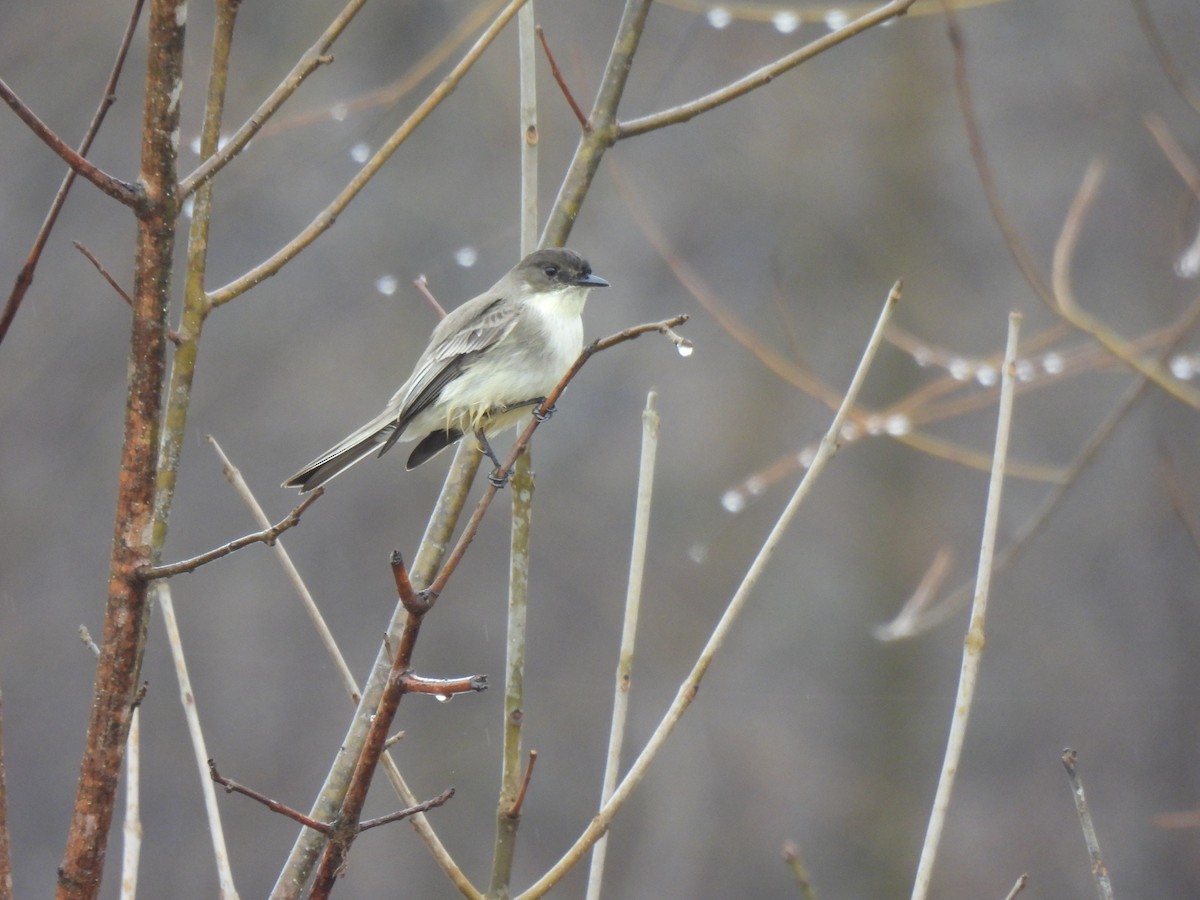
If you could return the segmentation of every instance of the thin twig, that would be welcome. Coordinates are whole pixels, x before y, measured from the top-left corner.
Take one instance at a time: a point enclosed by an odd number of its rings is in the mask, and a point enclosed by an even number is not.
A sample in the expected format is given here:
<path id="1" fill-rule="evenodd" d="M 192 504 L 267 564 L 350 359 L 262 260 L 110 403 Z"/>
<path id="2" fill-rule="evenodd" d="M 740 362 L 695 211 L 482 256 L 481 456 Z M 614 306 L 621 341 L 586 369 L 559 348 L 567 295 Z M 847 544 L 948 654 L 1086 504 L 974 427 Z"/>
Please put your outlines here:
<path id="1" fill-rule="evenodd" d="M 217 869 L 222 898 L 234 898 L 238 897 L 212 779 L 207 776 L 211 770 L 208 752 L 187 664 L 169 582 L 160 579 L 153 586 L 155 603 L 161 611 L 176 674 L 181 706 L 184 712 L 194 759 L 199 771 L 206 816 Z"/>
<path id="2" fill-rule="evenodd" d="M 144 831 L 140 816 L 140 710 L 135 710 L 131 717 L 129 733 L 127 740 L 125 764 L 125 797 L 122 832 L 123 837 L 121 883 L 121 900 L 134 900 L 137 896 L 138 874 Z"/>
<path id="3" fill-rule="evenodd" d="M 525 700 L 524 687 L 533 511 L 536 485 L 529 448 L 517 460 L 512 479 L 506 625 L 504 698 L 500 761 L 501 765 L 488 893 L 489 897 L 511 897 L 511 883 L 520 824 L 519 812 L 522 792 L 521 759 Z M 519 82 L 518 131 L 520 192 L 519 219 L 520 251 L 522 259 L 536 248 L 539 219 L 538 163 L 540 143 L 535 12 L 532 4 L 525 5 L 517 16 L 517 41 Z"/>
<path id="4" fill-rule="evenodd" d="M 73 246 L 89 261 L 101 276 L 126 304 L 133 308 L 133 299 L 129 294 L 105 268 L 91 251 L 79 241 L 72 241 Z M 167 337 L 177 348 L 181 343 L 180 335 L 173 329 L 168 329 Z"/>
<path id="5" fill-rule="evenodd" d="M 10 846 L 10 837 L 7 813 L 6 773 L 3 748 L 3 692 L 0 688 L 0 900 L 13 900 L 13 885 Z"/>
<path id="6" fill-rule="evenodd" d="M 414 279 L 413 284 L 425 299 L 434 311 L 439 320 L 445 318 L 447 313 L 433 294 L 428 285 L 428 279 L 424 274 L 420 274 Z"/>
<path id="7" fill-rule="evenodd" d="M 600 801 L 601 808 L 609 801 L 617 784 L 631 689 L 634 653 L 648 546 L 649 520 L 654 487 L 654 480 L 660 420 L 657 410 L 657 392 L 649 391 L 642 415 L 642 443 L 637 485 L 631 553 L 621 639 L 616 673 L 612 715 Z M 600 900 L 607 846 L 607 833 L 596 842 L 593 849 L 586 896 L 590 900 Z"/>
<path id="8" fill-rule="evenodd" d="M 689 673 L 678 689 L 674 699 L 648 741 L 610 798 L 563 856 L 533 885 L 520 895 L 519 900 L 544 896 L 572 869 L 609 827 L 613 818 L 636 789 L 683 715 L 695 699 L 702 679 L 727 637 L 768 563 L 772 558 L 804 500 L 810 493 L 813 485 L 839 447 L 839 436 L 849 411 L 853 407 L 883 338 L 887 324 L 900 298 L 901 285 L 898 281 L 890 291 L 843 401 L 821 443 L 811 465 L 744 576 Z"/>
<path id="9" fill-rule="evenodd" d="M 1066 469 L 1060 482 L 1042 501 L 1037 508 L 1015 533 L 995 559 L 994 568 L 996 575 L 1011 566 L 1040 533 L 1077 483 L 1081 474 L 1091 463 L 1117 427 L 1149 387 L 1148 379 L 1138 376 L 1126 390 L 1096 428 Z M 899 619 L 875 636 L 888 639 L 910 638 L 926 631 L 943 622 L 970 599 L 974 583 L 968 581 L 960 584 L 922 616 L 902 623 L 904 627 L 891 627 L 899 624 Z M 1197 297 L 1176 323 L 1170 327 L 1161 359 L 1178 345 L 1200 321 L 1200 297 Z"/>
<path id="10" fill-rule="evenodd" d="M 586 132 L 591 129 L 587 118 L 570 90 L 551 50 L 543 28 L 539 25 L 535 30 L 547 59 L 553 77 L 582 129 Z"/>
<path id="11" fill-rule="evenodd" d="M 311 593 L 304 582 L 281 541 L 276 541 L 273 548 L 284 570 L 296 591 L 351 701 L 357 704 L 361 702 L 362 696 L 354 677 Z M 221 460 L 224 475 L 251 511 L 261 528 L 269 528 L 271 523 L 239 471 L 232 463 L 215 438 L 209 435 L 208 439 Z M 462 884 L 465 879 L 424 817 L 419 814 L 413 817 L 412 824 L 453 883 Z M 402 776 L 394 760 L 386 753 L 381 760 L 385 771 L 397 795 L 410 809 L 420 805 Z M 403 736 L 402 732 L 388 739 L 388 746 Z"/>
<path id="12" fill-rule="evenodd" d="M 34 133 L 38 137 L 67 164 L 72 171 L 86 179 L 106 194 L 126 206 L 133 208 L 139 207 L 144 199 L 143 190 L 140 186 L 122 181 L 108 174 L 92 163 L 64 141 L 26 105 L 4 81 L 0 78 L 0 97 Z"/>
<path id="13" fill-rule="evenodd" d="M 845 25 L 721 88 L 697 99 L 660 112 L 617 124 L 617 139 L 625 139 L 667 126 L 685 122 L 701 114 L 738 98 L 769 83 L 787 71 L 873 27 L 905 14 L 916 0 L 893 0 L 849 22 Z"/>
<path id="14" fill-rule="evenodd" d="M 1091 336 L 1115 357 L 1142 376 L 1149 379 L 1169 395 L 1195 409 L 1200 409 L 1200 392 L 1182 383 L 1154 361 L 1144 359 L 1123 339 L 1097 318 L 1083 309 L 1075 298 L 1071 283 L 1070 268 L 1082 225 L 1093 202 L 1103 177 L 1104 167 L 1099 161 L 1093 161 L 1089 166 L 1069 210 L 1054 249 L 1052 268 L 1052 283 L 1056 311 L 1075 327 Z"/>
<path id="15" fill-rule="evenodd" d="M 76 176 L 74 169 L 69 169 L 59 187 L 10 294 L 4 310 L 0 315 L 0 342 L 2 342 L 34 278 L 34 274 L 42 253 Z M 144 4 L 144 0 L 134 0 L 134 5 L 117 51 L 117 55 L 102 93 L 99 105 L 80 143 L 78 151 L 81 156 L 86 156 L 109 110 L 116 100 L 116 89 Z"/>
<path id="16" fill-rule="evenodd" d="M 1175 61 L 1152 17 L 1146 0 L 1132 0 L 1139 23 L 1153 51 L 1161 69 L 1182 99 L 1191 106 L 1196 113 L 1200 114 L 1200 94 L 1192 86 Z"/>
<path id="17" fill-rule="evenodd" d="M 179 574 L 189 573 L 200 567 L 230 554 L 247 546 L 257 543 L 273 544 L 280 534 L 298 525 L 301 517 L 307 508 L 324 492 L 318 488 L 279 522 L 267 529 L 237 539 L 192 558 L 169 564 L 144 567 L 138 571 L 141 578 L 148 580 L 169 578 Z"/>
<path id="18" fill-rule="evenodd" d="M 309 896 L 311 900 L 323 900 L 328 897 L 336 881 L 343 873 L 350 848 L 358 834 L 361 815 L 373 777 L 389 737 L 388 733 L 405 692 L 405 678 L 411 667 L 412 658 L 423 619 L 433 603 L 426 595 L 418 595 L 411 583 L 407 569 L 398 551 L 393 551 L 390 563 L 401 603 L 408 612 L 398 646 L 352 773 L 339 808 L 333 819 L 334 826 L 329 834 Z"/>
<path id="19" fill-rule="evenodd" d="M 813 887 L 806 867 L 800 855 L 798 846 L 793 841 L 788 841 L 783 845 L 782 856 L 791 871 L 801 893 L 802 900 L 816 900 L 816 893 Z"/>
<path id="20" fill-rule="evenodd" d="M 1194 550 L 1200 552 L 1200 520 L 1186 495 L 1175 464 L 1170 456 L 1163 450 L 1160 454 L 1160 467 L 1172 508 L 1184 526 L 1192 542 Z"/>
<path id="21" fill-rule="evenodd" d="M 190 195 L 197 187 L 210 179 L 245 148 L 266 122 L 317 68 L 332 61 L 327 52 L 367 0 L 350 0 L 318 39 L 304 54 L 284 79 L 251 116 L 224 144 L 218 151 L 205 159 L 198 168 L 180 182 L 178 193 L 180 202 Z"/>
<path id="22" fill-rule="evenodd" d="M 456 790 L 452 787 L 445 789 L 442 793 L 427 801 L 413 805 L 401 810 L 376 818 L 362 821 L 359 825 L 358 829 L 360 833 L 373 828 L 412 817 L 443 805 L 456 794 Z"/>
<path id="23" fill-rule="evenodd" d="M 1027 873 L 1023 873 L 1016 881 L 1010 891 L 1004 900 L 1014 900 L 1024 889 L 1028 883 L 1029 877 Z"/>
<path id="24" fill-rule="evenodd" d="M 965 642 L 958 686 L 944 759 L 914 883 L 912 900 L 923 900 L 927 895 L 956 775 L 959 767 L 985 642 L 985 628 L 1010 431 L 1016 378 L 1015 367 L 1021 318 L 1019 313 L 1011 313 L 1009 319 L 992 470 L 986 503 L 973 606 Z"/>
<path id="25" fill-rule="evenodd" d="M 429 77 L 450 57 L 452 53 L 493 17 L 506 0 L 482 0 L 471 11 L 460 18 L 446 36 L 435 45 L 431 47 L 396 80 L 348 99 L 286 116 L 276 116 L 259 131 L 257 136 L 259 140 L 293 129 L 331 120 L 339 122 L 353 113 L 394 106 Z"/>
<path id="26" fill-rule="evenodd" d="M 322 834 L 329 834 L 332 829 L 329 825 L 315 820 L 308 816 L 253 789 L 220 775 L 213 759 L 208 759 L 207 763 L 212 781 L 224 787 L 227 793 L 240 793 L 260 803 L 273 811 L 286 816 L 309 828 Z"/>
<path id="27" fill-rule="evenodd" d="M 406 605 L 410 600 L 402 595 L 389 622 L 387 633 L 392 637 L 381 645 L 365 683 L 352 721 L 338 748 L 337 754 L 311 807 L 310 817 L 321 820 L 333 820 L 342 806 L 355 768 L 371 733 L 384 691 L 392 676 L 395 654 L 386 646 L 398 637 L 404 644 L 404 634 L 411 624 Z M 482 455 L 473 441 L 462 441 L 459 446 L 427 526 L 412 568 L 413 576 L 423 585 L 431 581 L 445 553 L 469 496 Z M 309 829 L 301 829 L 271 892 L 272 898 L 298 898 L 325 843 L 323 836 Z M 409 820 L 450 882 L 467 900 L 483 900 L 483 895 L 474 886 L 443 845 L 424 814 L 417 814 Z M 408 806 L 419 802 L 389 757 L 383 756 L 384 767 L 397 792 Z"/>
<path id="28" fill-rule="evenodd" d="M 224 286 L 210 293 L 209 298 L 214 307 L 228 302 L 277 272 L 301 251 L 332 226 L 341 213 L 420 124 L 449 96 L 526 0 L 511 0 L 458 63 L 395 131 L 330 204 L 323 210 L 295 237 L 266 260 Z"/>
<path id="29" fill-rule="evenodd" d="M 953 52 L 955 90 L 968 139 L 969 151 L 993 218 L 1000 230 L 1011 255 L 1027 282 L 1047 307 L 1052 309 L 1056 306 L 1050 287 L 1008 216 L 997 187 L 984 144 L 975 108 L 967 70 L 965 39 L 956 15 L 947 0 L 943 0 L 948 38 Z"/>
<path id="30" fill-rule="evenodd" d="M 300 598 L 302 604 L 339 677 L 341 683 L 353 702 L 357 703 L 361 698 L 358 685 L 325 619 L 282 542 L 276 540 L 273 549 L 290 582 Z M 207 439 L 221 461 L 224 476 L 250 510 L 260 529 L 270 529 L 271 523 L 239 471 L 232 463 L 216 439 L 210 434 Z"/>
<path id="31" fill-rule="evenodd" d="M 511 819 L 519 819 L 532 777 L 534 768 L 538 755 L 537 750 L 531 749 L 528 754 L 528 760 L 521 779 L 519 788 L 513 801 L 505 814 Z"/>
<path id="32" fill-rule="evenodd" d="M 133 307 L 133 299 L 130 295 L 105 268 L 91 251 L 79 241 L 72 241 L 73 246 L 88 260 L 109 285 L 128 306 Z M 178 334 L 174 342 L 178 344 Z"/>
<path id="33" fill-rule="evenodd" d="M 1101 853 L 1094 824 L 1077 770 L 1078 753 L 1074 750 L 1069 748 L 1063 751 L 1061 759 L 1066 770 L 1091 862 L 1091 871 L 1094 879 L 1099 900 L 1113 900 L 1113 894 L 1108 872 Z"/>

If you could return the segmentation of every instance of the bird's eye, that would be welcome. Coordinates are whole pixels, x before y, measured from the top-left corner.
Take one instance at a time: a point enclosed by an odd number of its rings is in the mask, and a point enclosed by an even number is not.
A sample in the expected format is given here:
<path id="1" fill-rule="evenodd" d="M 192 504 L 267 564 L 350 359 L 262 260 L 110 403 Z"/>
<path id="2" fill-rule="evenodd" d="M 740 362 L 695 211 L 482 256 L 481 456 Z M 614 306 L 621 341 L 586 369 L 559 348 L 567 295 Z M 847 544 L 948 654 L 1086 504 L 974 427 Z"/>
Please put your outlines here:
<path id="1" fill-rule="evenodd" d="M 543 271 L 548 278 L 552 279 L 556 277 L 559 271 L 558 267 L 552 264 L 548 264 L 543 267 Z"/>

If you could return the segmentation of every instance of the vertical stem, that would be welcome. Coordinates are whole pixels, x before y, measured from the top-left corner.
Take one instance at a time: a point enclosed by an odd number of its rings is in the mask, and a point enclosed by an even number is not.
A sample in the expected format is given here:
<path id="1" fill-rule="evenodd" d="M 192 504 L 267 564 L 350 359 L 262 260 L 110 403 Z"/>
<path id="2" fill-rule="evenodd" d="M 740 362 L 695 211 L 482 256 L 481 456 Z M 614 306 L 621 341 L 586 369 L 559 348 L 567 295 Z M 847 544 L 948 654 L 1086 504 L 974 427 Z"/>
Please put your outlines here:
<path id="1" fill-rule="evenodd" d="M 914 884 L 912 900 L 924 900 L 927 894 L 956 774 L 959 766 L 985 642 L 985 623 L 990 587 L 1016 380 L 1014 371 L 1021 317 L 1019 313 L 1011 313 L 1009 319 L 998 414 L 998 424 L 982 534 L 975 593 L 969 627 L 965 640 L 958 689 L 941 773 Z"/>
<path id="2" fill-rule="evenodd" d="M 516 462 L 511 481 L 512 490 L 509 593 L 507 624 L 505 697 L 501 783 L 497 808 L 493 860 L 488 897 L 510 897 L 512 872 L 519 826 L 519 813 L 515 813 L 522 772 L 523 676 L 525 662 L 531 518 L 535 483 L 530 453 L 528 449 Z M 537 184 L 538 144 L 535 12 L 531 1 L 518 13 L 518 46 L 520 85 L 519 111 L 521 184 L 520 227 L 522 257 L 534 249 L 537 238 L 538 210 Z"/>
<path id="3" fill-rule="evenodd" d="M 145 87 L 141 173 L 142 201 L 139 208 L 127 401 L 104 629 L 84 752 L 68 839 L 58 877 L 58 898 L 92 898 L 99 892 L 116 792 L 144 651 L 149 615 L 146 584 L 138 575 L 138 569 L 151 562 L 158 446 L 164 380 L 167 319 L 176 214 L 176 167 L 186 4 L 181 0 L 152 0 L 148 32 L 148 57 Z"/>
<path id="4" fill-rule="evenodd" d="M 3 751 L 3 693 L 0 689 L 0 900 L 12 900 L 13 892 L 10 847 L 10 841 L 7 812 L 6 778 Z"/>
<path id="5" fill-rule="evenodd" d="M 544 246 L 562 246 L 569 235 L 604 153 L 617 140 L 617 111 L 651 4 L 651 0 L 627 0 L 597 97 L 590 118 L 590 129 L 583 134 L 545 226 L 540 243 Z"/>
<path id="6" fill-rule="evenodd" d="M 643 414 L 643 434 L 629 574 L 622 635 L 618 662 L 609 742 L 600 803 L 602 808 L 611 799 L 617 784 L 632 678 L 632 667 L 648 541 L 648 530 L 660 420 L 656 408 L 657 393 L 650 391 Z M 593 849 L 586 900 L 600 900 L 608 833 L 598 839 Z"/>

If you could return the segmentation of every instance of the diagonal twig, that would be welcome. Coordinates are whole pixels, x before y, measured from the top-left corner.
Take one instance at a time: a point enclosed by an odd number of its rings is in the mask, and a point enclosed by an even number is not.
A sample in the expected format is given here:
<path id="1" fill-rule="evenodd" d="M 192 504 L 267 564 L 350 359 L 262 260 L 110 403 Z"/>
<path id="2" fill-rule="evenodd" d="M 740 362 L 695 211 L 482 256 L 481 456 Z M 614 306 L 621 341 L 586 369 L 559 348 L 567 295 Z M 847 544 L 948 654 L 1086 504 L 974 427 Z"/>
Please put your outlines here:
<path id="1" fill-rule="evenodd" d="M 824 436 L 810 466 L 741 581 L 688 674 L 680 685 L 672 702 L 651 736 L 612 795 L 568 850 L 517 900 L 529 900 L 546 895 L 568 873 L 608 829 L 614 817 L 644 778 L 649 768 L 697 695 L 701 681 L 746 604 L 767 565 L 773 557 L 800 508 L 819 476 L 838 449 L 840 435 L 850 409 L 856 401 L 878 349 L 883 344 L 883 334 L 901 296 L 901 285 L 898 281 L 890 291 L 843 401 Z"/>
<path id="2" fill-rule="evenodd" d="M 11 292 L 4 310 L 0 315 L 0 342 L 2 342 L 33 280 L 35 271 L 42 253 L 76 176 L 76 171 L 70 168 L 64 177 Z M 101 101 L 80 143 L 78 153 L 85 157 L 109 110 L 116 100 L 116 88 L 145 0 L 136 0 L 120 44 L 115 61 L 103 91 Z"/>
<path id="3" fill-rule="evenodd" d="M 543 28 L 539 25 L 535 30 L 537 36 L 542 46 L 551 70 L 552 75 L 581 127 L 585 132 L 591 129 L 586 115 L 582 110 L 566 82 L 564 77 L 550 48 Z"/>
<path id="4" fill-rule="evenodd" d="M 254 543 L 273 544 L 280 534 L 298 525 L 304 512 L 323 492 L 318 488 L 279 522 L 267 529 L 239 538 L 192 558 L 169 564 L 143 567 L 138 573 L 140 577 L 146 580 L 169 578 L 179 574 L 187 573 Z"/>
<path id="5" fill-rule="evenodd" d="M 106 194 L 129 207 L 135 208 L 141 205 L 143 197 L 142 191 L 137 185 L 124 182 L 105 172 L 88 160 L 63 140 L 25 104 L 7 83 L 0 79 L 0 97 L 33 132 L 77 174 L 82 176 Z"/>

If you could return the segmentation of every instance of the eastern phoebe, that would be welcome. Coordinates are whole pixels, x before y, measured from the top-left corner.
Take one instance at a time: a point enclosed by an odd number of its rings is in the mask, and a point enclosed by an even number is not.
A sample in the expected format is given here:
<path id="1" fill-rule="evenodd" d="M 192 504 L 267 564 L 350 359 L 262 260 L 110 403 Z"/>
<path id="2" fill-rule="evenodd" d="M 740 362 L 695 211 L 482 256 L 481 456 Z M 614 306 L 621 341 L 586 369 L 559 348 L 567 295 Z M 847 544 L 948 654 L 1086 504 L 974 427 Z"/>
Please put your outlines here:
<path id="1" fill-rule="evenodd" d="M 398 441 L 419 441 L 406 462 L 410 471 L 472 431 L 495 464 L 499 465 L 486 437 L 519 423 L 528 407 L 542 403 L 583 349 L 581 313 L 590 287 L 607 287 L 609 282 L 593 274 L 585 258 L 568 249 L 544 249 L 533 252 L 484 293 L 453 310 L 438 324 L 412 373 L 380 414 L 283 483 L 306 492 L 318 487 L 379 448 L 380 456 Z"/>

